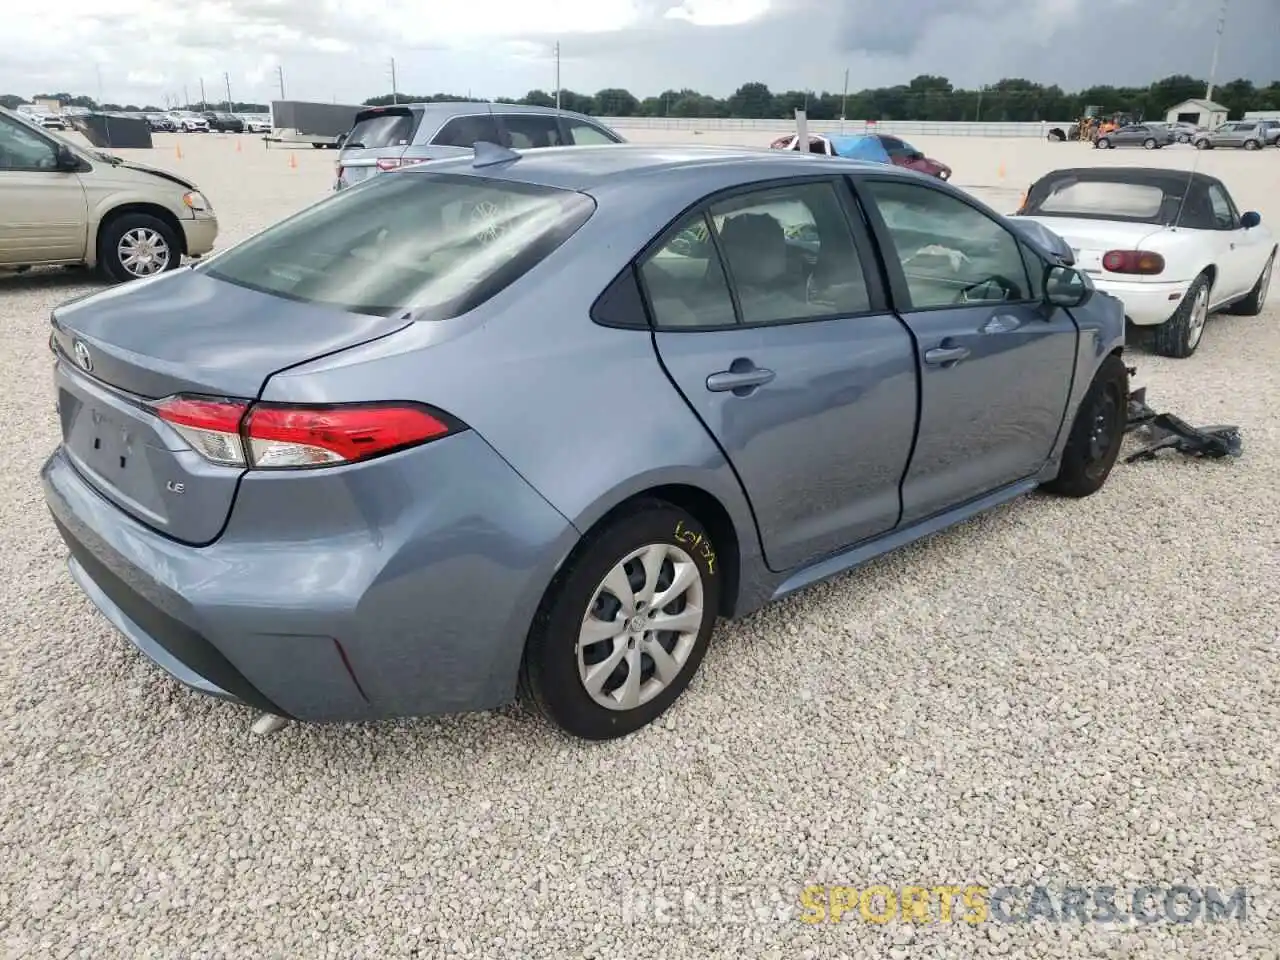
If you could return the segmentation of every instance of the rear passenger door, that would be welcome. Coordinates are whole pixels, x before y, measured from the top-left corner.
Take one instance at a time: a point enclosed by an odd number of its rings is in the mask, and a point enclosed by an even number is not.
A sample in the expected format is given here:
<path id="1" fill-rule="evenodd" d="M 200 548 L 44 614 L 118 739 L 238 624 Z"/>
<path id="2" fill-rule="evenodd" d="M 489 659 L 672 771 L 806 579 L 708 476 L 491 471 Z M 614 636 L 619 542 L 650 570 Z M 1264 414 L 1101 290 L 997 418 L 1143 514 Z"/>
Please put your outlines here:
<path id="1" fill-rule="evenodd" d="M 859 219 L 851 230 L 852 196 L 840 178 L 777 181 L 719 195 L 681 219 L 641 257 L 638 270 L 655 329 L 655 345 L 666 371 L 734 466 L 755 511 L 767 564 L 781 572 L 894 528 L 900 513 L 899 485 L 909 457 L 916 422 L 917 374 L 911 337 L 905 325 L 888 310 L 867 234 Z"/>
<path id="2" fill-rule="evenodd" d="M 1067 310 L 1047 306 L 1040 292 L 1043 268 L 1010 228 L 953 192 L 900 178 L 869 175 L 854 180 L 879 240 L 895 306 L 914 335 L 919 357 L 922 407 L 918 438 L 902 488 L 903 524 L 909 524 L 1036 474 L 1048 460 L 1063 422 L 1072 382 L 1079 331 Z"/>
<path id="3" fill-rule="evenodd" d="M 431 144 L 438 146 L 449 146 L 469 149 L 474 147 L 475 143 L 483 141 L 498 144 L 503 142 L 502 135 L 495 117 L 489 114 L 456 116 L 445 122 L 431 140 Z"/>
<path id="4" fill-rule="evenodd" d="M 499 117 L 506 134 L 505 145 L 518 149 L 533 149 L 566 145 L 558 119 L 553 115 L 523 114 L 508 114 Z"/>

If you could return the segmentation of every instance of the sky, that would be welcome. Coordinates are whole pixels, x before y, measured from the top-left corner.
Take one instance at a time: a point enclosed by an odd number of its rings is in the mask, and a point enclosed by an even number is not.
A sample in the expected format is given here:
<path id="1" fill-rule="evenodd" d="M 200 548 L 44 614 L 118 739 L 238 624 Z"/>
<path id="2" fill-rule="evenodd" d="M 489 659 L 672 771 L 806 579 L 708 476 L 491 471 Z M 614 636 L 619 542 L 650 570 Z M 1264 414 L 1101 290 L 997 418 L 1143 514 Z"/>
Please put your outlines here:
<path id="1" fill-rule="evenodd" d="M 164 105 L 166 97 L 199 101 L 202 79 L 208 101 L 225 99 L 228 83 L 234 100 L 263 102 L 280 98 L 277 68 L 283 69 L 286 98 L 354 103 L 391 90 L 391 58 L 395 60 L 398 91 L 419 94 L 446 92 L 484 97 L 521 96 L 531 89 L 555 90 L 555 46 L 559 42 L 561 86 L 584 93 L 621 86 L 641 97 L 687 87 L 724 97 L 746 81 L 765 82 L 771 89 L 841 90 L 848 69 L 850 90 L 905 82 L 921 73 L 947 76 L 958 86 L 974 87 L 1006 77 L 1021 77 L 1074 90 L 1102 83 L 1142 85 L 1174 73 L 1208 77 L 1222 0 L 487 0 L 478 3 L 387 0 L 131 0 L 126 9 L 96 0 L 62 0 L 54 7 L 14 2 L 4 14 L 0 93 L 80 92 L 108 102 Z M 1227 0 L 1217 81 L 1243 76 L 1265 84 L 1280 78 L 1280 0 Z"/>

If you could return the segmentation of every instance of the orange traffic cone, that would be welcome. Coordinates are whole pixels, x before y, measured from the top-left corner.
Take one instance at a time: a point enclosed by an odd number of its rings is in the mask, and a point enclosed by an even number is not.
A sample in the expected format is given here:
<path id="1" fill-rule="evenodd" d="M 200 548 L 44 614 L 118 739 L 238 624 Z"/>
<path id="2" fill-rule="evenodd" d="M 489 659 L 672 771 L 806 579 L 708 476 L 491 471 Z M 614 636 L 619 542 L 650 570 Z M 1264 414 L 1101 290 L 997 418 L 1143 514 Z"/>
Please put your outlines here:
<path id="1" fill-rule="evenodd" d="M 291 169 L 296 169 L 297 165 L 296 156 L 291 151 L 289 159 L 289 165 Z"/>
<path id="2" fill-rule="evenodd" d="M 175 158 L 180 161 L 183 157 L 180 143 L 175 146 Z"/>
<path id="3" fill-rule="evenodd" d="M 236 152 L 238 153 L 242 152 L 241 140 L 237 139 L 236 142 Z"/>
<path id="4" fill-rule="evenodd" d="M 1006 169 L 1005 165 L 1002 161 L 998 168 L 997 174 L 999 179 L 1003 181 L 1006 177 Z"/>

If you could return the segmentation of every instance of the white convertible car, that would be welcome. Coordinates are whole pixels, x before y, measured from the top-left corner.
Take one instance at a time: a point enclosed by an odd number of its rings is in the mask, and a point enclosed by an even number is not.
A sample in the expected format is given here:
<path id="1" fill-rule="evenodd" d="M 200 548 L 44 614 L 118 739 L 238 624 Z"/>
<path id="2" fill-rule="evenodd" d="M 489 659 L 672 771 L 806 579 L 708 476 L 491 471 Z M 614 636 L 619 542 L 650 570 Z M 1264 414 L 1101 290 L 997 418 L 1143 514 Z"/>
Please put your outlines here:
<path id="1" fill-rule="evenodd" d="M 1034 220 L 1063 238 L 1070 247 L 1077 267 L 1089 275 L 1097 287 L 1124 302 L 1127 318 L 1135 325 L 1154 328 L 1156 351 L 1164 356 L 1188 358 L 1200 343 L 1208 316 L 1219 311 L 1256 316 L 1264 306 L 1276 256 L 1277 243 L 1257 212 L 1240 212 L 1222 182 L 1204 173 L 1154 168 L 1110 167 L 1053 170 L 1030 187 L 1014 216 Z"/>

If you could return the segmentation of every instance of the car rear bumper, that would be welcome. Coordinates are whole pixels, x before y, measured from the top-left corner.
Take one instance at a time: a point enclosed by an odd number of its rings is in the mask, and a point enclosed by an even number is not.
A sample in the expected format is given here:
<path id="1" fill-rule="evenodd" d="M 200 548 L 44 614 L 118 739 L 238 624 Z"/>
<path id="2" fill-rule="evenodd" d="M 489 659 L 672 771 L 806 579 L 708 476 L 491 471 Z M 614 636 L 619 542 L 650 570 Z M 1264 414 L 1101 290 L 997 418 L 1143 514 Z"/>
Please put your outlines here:
<path id="1" fill-rule="evenodd" d="M 218 222 L 216 218 L 209 217 L 194 219 L 184 219 L 180 221 L 183 230 L 187 255 L 193 257 L 200 257 L 210 252 L 214 247 L 218 233 Z"/>
<path id="2" fill-rule="evenodd" d="M 1124 305 L 1126 317 L 1131 323 L 1141 326 L 1151 326 L 1163 323 L 1173 314 L 1190 286 L 1190 281 L 1148 283 L 1132 281 L 1120 281 L 1101 278 L 1090 274 L 1096 287 L 1120 299 Z"/>
<path id="3" fill-rule="evenodd" d="M 209 547 L 189 547 L 147 529 L 104 499 L 83 480 L 59 447 L 41 471 L 46 501 L 70 553 L 71 575 L 100 612 L 149 659 L 183 684 L 202 693 L 304 721 L 346 721 L 489 709 L 511 700 L 525 637 L 546 585 L 577 539 L 577 531 L 476 435 L 468 432 L 362 465 L 297 474 L 247 474 L 222 537 Z"/>

